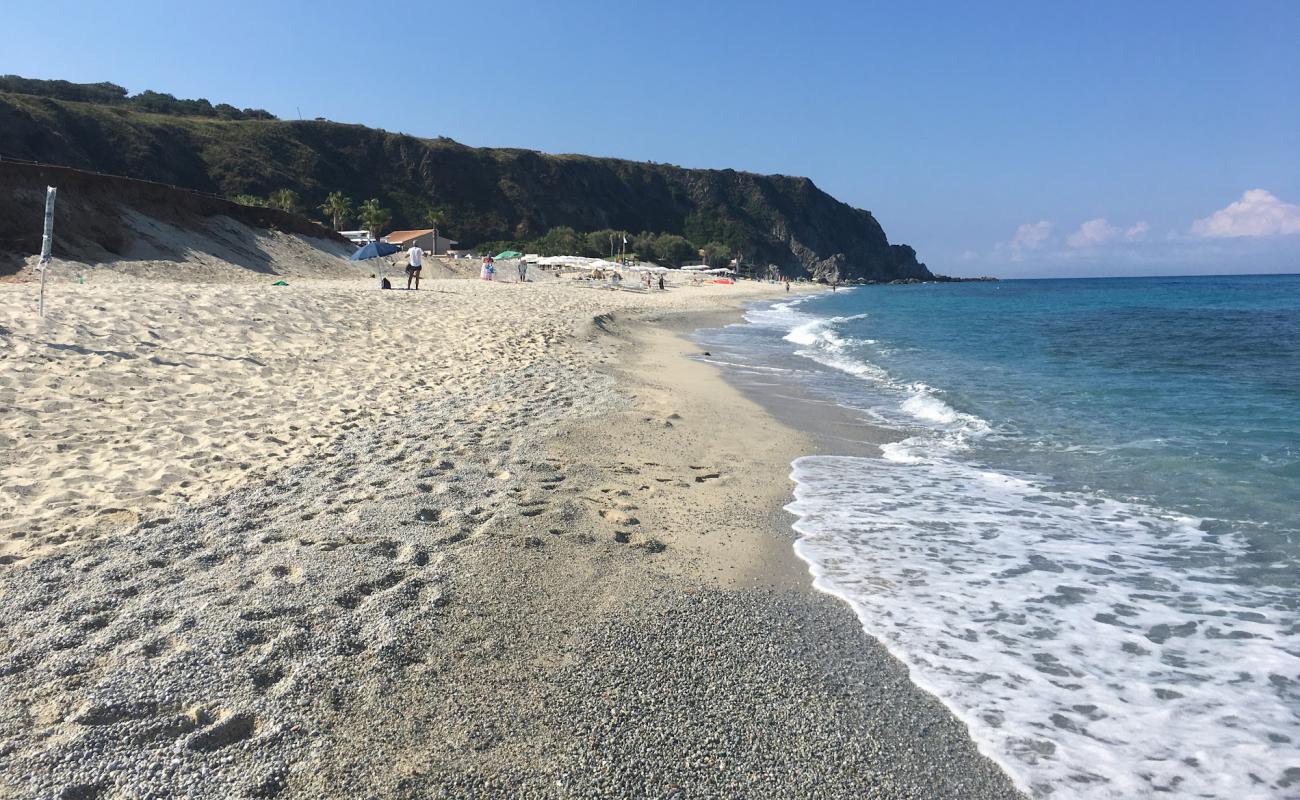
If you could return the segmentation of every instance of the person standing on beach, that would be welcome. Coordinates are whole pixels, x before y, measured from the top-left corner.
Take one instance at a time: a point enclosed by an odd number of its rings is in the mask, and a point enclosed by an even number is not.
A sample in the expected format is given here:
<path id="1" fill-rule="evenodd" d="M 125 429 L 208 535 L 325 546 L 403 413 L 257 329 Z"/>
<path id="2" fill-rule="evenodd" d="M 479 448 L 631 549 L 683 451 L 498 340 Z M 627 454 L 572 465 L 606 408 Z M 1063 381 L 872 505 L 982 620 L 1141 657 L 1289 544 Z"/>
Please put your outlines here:
<path id="1" fill-rule="evenodd" d="M 491 256 L 484 256 L 481 271 L 481 279 L 487 281 L 492 281 L 495 268 L 493 265 L 493 260 Z"/>
<path id="2" fill-rule="evenodd" d="M 522 258 L 520 258 L 517 265 L 519 282 L 522 283 L 527 281 L 528 263 Z"/>
<path id="3" fill-rule="evenodd" d="M 408 264 L 406 268 L 406 272 L 408 280 L 407 290 L 412 289 L 412 280 L 414 280 L 414 288 L 418 291 L 422 264 L 423 250 L 417 244 L 413 244 L 408 251 Z"/>

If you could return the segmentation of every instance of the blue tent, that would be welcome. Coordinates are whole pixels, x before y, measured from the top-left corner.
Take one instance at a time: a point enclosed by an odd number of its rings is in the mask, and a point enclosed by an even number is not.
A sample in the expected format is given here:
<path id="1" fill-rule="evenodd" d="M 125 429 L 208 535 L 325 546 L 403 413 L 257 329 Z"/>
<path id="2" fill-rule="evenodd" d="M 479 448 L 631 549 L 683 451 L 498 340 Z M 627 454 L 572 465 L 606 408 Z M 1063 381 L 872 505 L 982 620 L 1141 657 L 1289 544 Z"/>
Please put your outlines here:
<path id="1" fill-rule="evenodd" d="M 363 260 L 380 257 L 388 256 L 398 252 L 400 248 L 386 242 L 376 241 L 365 245 L 358 249 L 350 258 L 350 260 Z"/>

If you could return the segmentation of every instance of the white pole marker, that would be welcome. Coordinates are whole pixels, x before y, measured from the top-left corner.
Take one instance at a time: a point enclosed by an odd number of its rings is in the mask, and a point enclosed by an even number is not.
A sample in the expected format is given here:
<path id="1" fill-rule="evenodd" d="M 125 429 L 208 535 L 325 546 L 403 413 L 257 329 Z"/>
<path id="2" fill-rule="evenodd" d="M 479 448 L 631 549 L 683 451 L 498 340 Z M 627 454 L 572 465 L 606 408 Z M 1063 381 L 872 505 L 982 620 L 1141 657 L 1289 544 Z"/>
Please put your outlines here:
<path id="1" fill-rule="evenodd" d="M 47 186 L 47 192 L 44 221 L 44 226 L 39 267 L 41 271 L 41 279 L 38 312 L 39 316 L 44 317 L 44 304 L 46 277 L 51 256 L 55 201 L 57 192 L 56 187 Z"/>

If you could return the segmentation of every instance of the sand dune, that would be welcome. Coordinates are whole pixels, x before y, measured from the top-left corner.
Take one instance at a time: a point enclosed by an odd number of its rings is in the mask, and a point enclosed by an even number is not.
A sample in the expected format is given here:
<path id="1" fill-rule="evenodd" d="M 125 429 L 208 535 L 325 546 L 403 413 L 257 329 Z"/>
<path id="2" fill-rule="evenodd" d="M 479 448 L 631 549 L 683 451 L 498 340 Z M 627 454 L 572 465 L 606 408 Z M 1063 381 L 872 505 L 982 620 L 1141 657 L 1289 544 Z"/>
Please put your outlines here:
<path id="1" fill-rule="evenodd" d="M 325 239 L 251 227 L 226 216 L 210 217 L 202 227 L 183 228 L 128 209 L 121 212 L 131 236 L 131 244 L 121 256 L 103 253 L 100 260 L 82 261 L 54 258 L 48 280 L 57 283 L 151 281 L 222 283 L 268 283 L 268 276 L 315 279 L 352 279 L 369 276 L 373 270 L 370 264 L 348 262 L 345 257 L 353 251 L 350 246 Z M 20 281 L 36 280 L 37 256 L 25 257 L 17 276 Z M 172 291 L 170 287 L 135 287 L 141 293 Z"/>

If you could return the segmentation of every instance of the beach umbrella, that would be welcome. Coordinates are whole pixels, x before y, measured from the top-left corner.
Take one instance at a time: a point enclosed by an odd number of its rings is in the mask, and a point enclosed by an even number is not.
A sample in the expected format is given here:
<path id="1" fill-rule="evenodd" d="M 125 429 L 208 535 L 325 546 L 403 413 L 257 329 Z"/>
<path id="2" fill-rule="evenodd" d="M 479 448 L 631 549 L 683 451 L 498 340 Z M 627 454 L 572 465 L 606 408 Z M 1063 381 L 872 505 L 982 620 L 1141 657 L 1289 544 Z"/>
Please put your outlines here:
<path id="1" fill-rule="evenodd" d="M 497 254 L 493 260 L 517 259 L 522 255 L 519 251 L 507 250 Z"/>
<path id="2" fill-rule="evenodd" d="M 355 261 L 388 256 L 398 252 L 400 248 L 386 242 L 376 241 L 365 245 L 358 249 L 349 259 Z"/>

